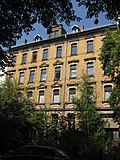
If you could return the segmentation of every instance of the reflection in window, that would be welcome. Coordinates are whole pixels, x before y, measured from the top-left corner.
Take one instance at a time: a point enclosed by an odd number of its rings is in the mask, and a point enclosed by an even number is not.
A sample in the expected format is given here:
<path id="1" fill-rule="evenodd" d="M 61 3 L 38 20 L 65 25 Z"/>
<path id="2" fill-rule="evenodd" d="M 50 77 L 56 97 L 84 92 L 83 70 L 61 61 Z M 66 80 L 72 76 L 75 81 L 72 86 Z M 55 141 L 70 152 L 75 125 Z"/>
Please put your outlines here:
<path id="1" fill-rule="evenodd" d="M 24 83 L 24 72 L 20 72 L 19 77 L 19 82 L 20 84 Z"/>
<path id="2" fill-rule="evenodd" d="M 87 65 L 87 72 L 88 76 L 93 76 L 94 74 L 94 63 L 92 62 L 88 62 Z"/>
<path id="3" fill-rule="evenodd" d="M 46 81 L 46 74 L 47 70 L 45 69 L 41 69 L 41 77 L 40 81 Z"/>
<path id="4" fill-rule="evenodd" d="M 62 46 L 58 46 L 56 52 L 56 57 L 58 58 L 62 56 Z"/>
<path id="5" fill-rule="evenodd" d="M 37 51 L 34 51 L 32 54 L 32 62 L 36 62 L 37 56 Z"/>
<path id="6" fill-rule="evenodd" d="M 104 101 L 109 101 L 110 96 L 112 91 L 112 86 L 111 85 L 108 85 L 104 86 Z"/>
<path id="7" fill-rule="evenodd" d="M 32 83 L 34 82 L 35 70 L 32 70 L 30 71 L 29 82 Z"/>
<path id="8" fill-rule="evenodd" d="M 69 91 L 69 101 L 71 104 L 74 97 L 75 99 L 76 93 L 76 88 L 70 88 Z"/>
<path id="9" fill-rule="evenodd" d="M 89 40 L 91 41 L 87 41 L 87 52 L 93 52 L 93 40 Z"/>
<path id="10" fill-rule="evenodd" d="M 54 91 L 53 89 L 53 103 L 59 103 L 60 101 L 59 89 L 55 89 Z"/>
<path id="11" fill-rule="evenodd" d="M 44 49 L 43 52 L 43 60 L 47 60 L 48 58 L 48 49 Z"/>
<path id="12" fill-rule="evenodd" d="M 26 55 L 26 53 L 22 55 L 22 64 L 26 64 L 27 53 Z"/>
<path id="13" fill-rule="evenodd" d="M 53 79 L 58 80 L 60 79 L 61 67 L 55 67 L 55 78 Z"/>
<path id="14" fill-rule="evenodd" d="M 71 43 L 71 55 L 76 55 L 77 53 L 77 43 L 73 43 L 72 45 Z"/>
<path id="15" fill-rule="evenodd" d="M 14 65 L 15 67 L 16 63 L 16 56 L 13 56 L 12 61 L 12 65 Z"/>
<path id="16" fill-rule="evenodd" d="M 43 104 L 45 101 L 44 90 L 40 90 L 42 91 L 39 91 L 39 98 L 38 103 L 39 103 Z"/>
<path id="17" fill-rule="evenodd" d="M 77 74 L 77 71 L 76 64 L 72 64 L 74 65 L 70 65 L 70 78 L 76 78 Z"/>

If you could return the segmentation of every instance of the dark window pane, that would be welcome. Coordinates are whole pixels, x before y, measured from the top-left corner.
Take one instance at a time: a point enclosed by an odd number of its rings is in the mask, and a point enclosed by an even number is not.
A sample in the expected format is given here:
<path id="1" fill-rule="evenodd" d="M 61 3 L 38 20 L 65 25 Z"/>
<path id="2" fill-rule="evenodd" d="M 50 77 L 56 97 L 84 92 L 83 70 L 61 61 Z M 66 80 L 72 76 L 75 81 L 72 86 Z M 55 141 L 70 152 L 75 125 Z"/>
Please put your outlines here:
<path id="1" fill-rule="evenodd" d="M 32 54 L 32 62 L 35 62 L 37 58 L 37 51 L 34 51 Z"/>
<path id="2" fill-rule="evenodd" d="M 89 41 L 87 41 L 87 52 L 93 52 L 93 40 Z"/>
<path id="3" fill-rule="evenodd" d="M 22 64 L 26 64 L 27 53 L 26 55 L 26 53 L 22 55 Z"/>
<path id="4" fill-rule="evenodd" d="M 76 78 L 77 73 L 76 64 L 72 65 L 70 65 L 70 78 Z"/>
<path id="5" fill-rule="evenodd" d="M 42 69 L 41 72 L 41 79 L 39 80 L 44 81 L 46 80 L 46 69 Z"/>
<path id="6" fill-rule="evenodd" d="M 60 78 L 61 67 L 56 67 L 55 70 L 55 80 L 61 79 Z"/>
<path id="7" fill-rule="evenodd" d="M 43 60 L 47 60 L 48 58 L 48 49 L 44 49 L 46 50 L 43 50 Z"/>
<path id="8" fill-rule="evenodd" d="M 62 56 L 62 46 L 58 46 L 60 47 L 57 47 L 56 56 L 57 58 Z"/>
<path id="9" fill-rule="evenodd" d="M 75 43 L 73 44 L 71 44 L 71 55 L 76 55 L 77 53 L 77 44 Z"/>
<path id="10" fill-rule="evenodd" d="M 31 71 L 30 72 L 29 82 L 34 82 L 35 70 L 33 70 Z"/>
<path id="11" fill-rule="evenodd" d="M 94 63 L 92 62 L 88 63 L 87 64 L 87 73 L 89 76 L 93 76 L 94 74 Z"/>

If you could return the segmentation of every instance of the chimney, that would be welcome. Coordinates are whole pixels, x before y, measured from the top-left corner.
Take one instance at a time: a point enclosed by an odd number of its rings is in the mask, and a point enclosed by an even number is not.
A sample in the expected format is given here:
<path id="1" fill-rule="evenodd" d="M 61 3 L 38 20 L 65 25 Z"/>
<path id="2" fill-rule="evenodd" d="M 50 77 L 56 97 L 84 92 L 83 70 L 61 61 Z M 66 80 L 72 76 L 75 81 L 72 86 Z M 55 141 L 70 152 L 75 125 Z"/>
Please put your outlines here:
<path id="1" fill-rule="evenodd" d="M 23 44 L 27 44 L 27 39 L 24 39 Z"/>
<path id="2" fill-rule="evenodd" d="M 82 25 L 81 24 L 80 29 L 81 32 L 84 31 L 84 25 Z"/>

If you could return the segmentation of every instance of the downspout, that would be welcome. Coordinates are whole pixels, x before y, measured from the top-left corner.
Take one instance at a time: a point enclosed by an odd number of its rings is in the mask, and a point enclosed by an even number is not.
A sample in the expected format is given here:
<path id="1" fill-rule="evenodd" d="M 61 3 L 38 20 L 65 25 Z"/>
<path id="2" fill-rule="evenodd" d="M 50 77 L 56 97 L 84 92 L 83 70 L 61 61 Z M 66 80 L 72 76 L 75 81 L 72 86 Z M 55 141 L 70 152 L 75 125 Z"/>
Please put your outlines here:
<path id="1" fill-rule="evenodd" d="M 64 117 L 65 113 L 65 99 L 66 95 L 65 97 L 66 83 L 66 75 L 67 61 L 67 49 L 68 45 L 67 34 L 65 34 L 66 46 L 65 44 L 66 49 L 65 47 L 65 52 L 64 65 L 64 73 L 63 86 L 63 91 L 62 104 L 62 114 Z"/>

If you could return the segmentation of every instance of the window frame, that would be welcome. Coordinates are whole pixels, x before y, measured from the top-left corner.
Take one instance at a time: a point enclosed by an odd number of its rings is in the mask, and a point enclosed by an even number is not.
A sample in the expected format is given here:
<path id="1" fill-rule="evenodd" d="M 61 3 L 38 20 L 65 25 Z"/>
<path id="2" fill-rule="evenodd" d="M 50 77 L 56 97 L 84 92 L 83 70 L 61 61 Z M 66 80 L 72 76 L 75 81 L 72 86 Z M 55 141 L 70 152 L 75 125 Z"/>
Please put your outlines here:
<path id="1" fill-rule="evenodd" d="M 56 58 L 58 58 L 62 57 L 62 46 L 57 46 L 56 49 Z"/>
<path id="2" fill-rule="evenodd" d="M 46 81 L 47 73 L 47 69 L 46 68 L 42 68 L 41 71 L 40 81 L 42 82 Z"/>
<path id="3" fill-rule="evenodd" d="M 37 60 L 37 51 L 33 51 L 32 54 L 32 61 L 30 62 L 36 62 Z"/>
<path id="4" fill-rule="evenodd" d="M 77 92 L 76 87 L 72 87 L 72 88 L 69 88 L 69 93 L 68 102 L 71 103 L 72 103 L 72 99 L 75 98 L 76 94 L 76 90 Z M 74 94 L 71 94 L 71 90 L 73 90 L 74 88 L 75 93 L 74 91 Z"/>
<path id="5" fill-rule="evenodd" d="M 23 71 L 19 73 L 19 84 L 23 84 L 24 82 L 25 72 Z"/>
<path id="6" fill-rule="evenodd" d="M 88 40 L 87 43 L 87 53 L 90 53 L 94 51 L 93 44 L 93 40 Z"/>
<path id="7" fill-rule="evenodd" d="M 21 64 L 26 64 L 27 57 L 27 53 L 23 53 L 25 54 L 22 54 L 22 60 Z"/>
<path id="8" fill-rule="evenodd" d="M 94 76 L 94 62 L 88 62 L 86 63 L 86 72 L 88 76 Z M 92 69 L 92 72 L 91 72 L 91 69 Z M 90 66 L 88 66 L 90 64 Z M 91 64 L 93 64 L 91 65 Z"/>
<path id="9" fill-rule="evenodd" d="M 77 64 L 71 64 L 70 67 L 70 74 L 69 78 L 71 79 L 75 79 L 77 76 Z M 75 69 L 74 67 L 75 65 Z M 73 68 L 72 69 L 72 67 L 73 67 Z M 74 77 L 74 75 L 75 75 L 75 76 Z"/>
<path id="10" fill-rule="evenodd" d="M 57 104 L 60 103 L 60 89 L 53 89 L 53 95 L 52 102 L 53 104 Z M 55 91 L 59 93 L 57 95 L 55 92 Z M 57 102 L 56 100 L 57 98 Z"/>
<path id="11" fill-rule="evenodd" d="M 45 104 L 45 90 L 39 90 L 39 91 L 38 104 Z"/>
<path id="12" fill-rule="evenodd" d="M 60 80 L 61 76 L 61 67 L 59 66 L 57 66 L 55 67 L 54 80 Z"/>
<path id="13" fill-rule="evenodd" d="M 42 60 L 45 61 L 43 60 L 48 60 L 48 49 L 44 49 L 43 51 L 43 55 Z"/>
<path id="14" fill-rule="evenodd" d="M 104 85 L 104 102 L 108 102 L 112 91 L 112 85 L 110 84 L 106 84 L 108 85 Z M 107 86 L 109 89 L 106 90 Z M 110 88 L 111 86 L 111 90 Z M 108 96 L 108 94 L 109 94 L 109 95 Z"/>
<path id="15" fill-rule="evenodd" d="M 34 83 L 35 78 L 35 70 L 30 70 L 29 77 L 29 83 Z M 30 74 L 33 72 L 34 74 Z M 31 79 L 32 77 L 32 81 Z"/>
<path id="16" fill-rule="evenodd" d="M 77 43 L 72 43 L 71 46 L 71 56 L 77 55 Z"/>

